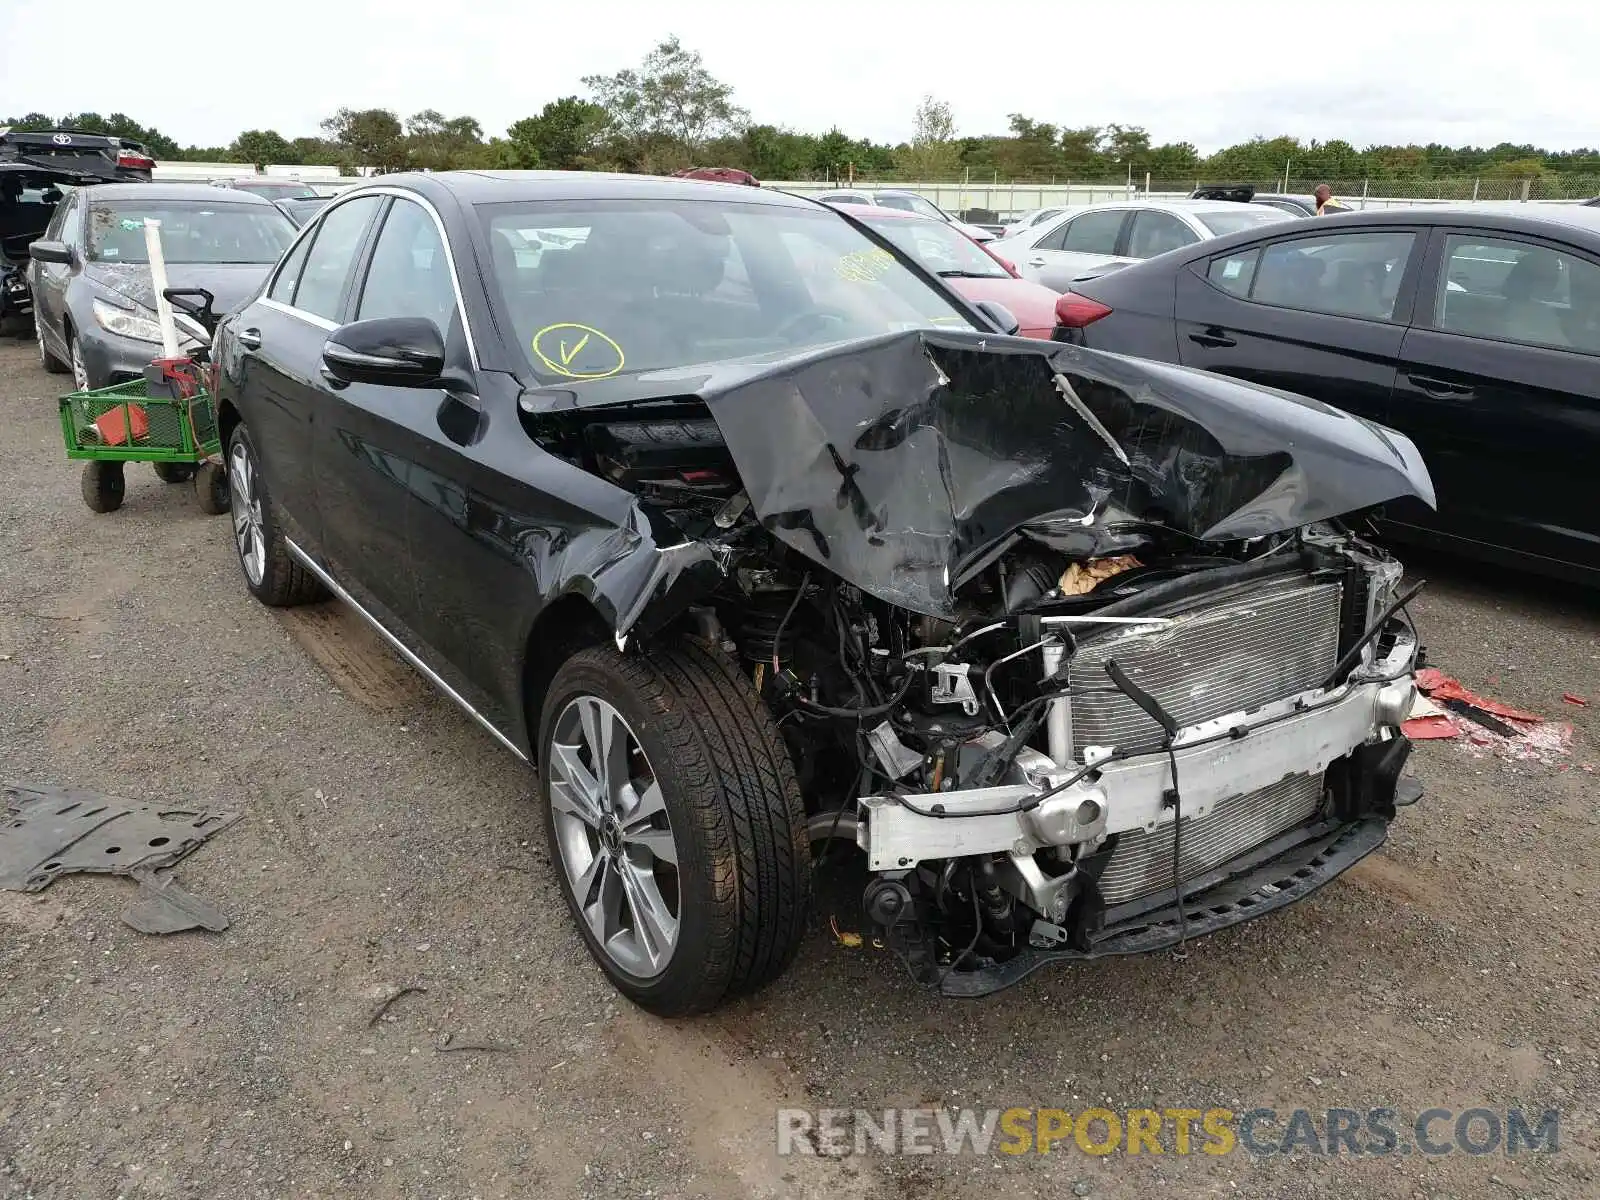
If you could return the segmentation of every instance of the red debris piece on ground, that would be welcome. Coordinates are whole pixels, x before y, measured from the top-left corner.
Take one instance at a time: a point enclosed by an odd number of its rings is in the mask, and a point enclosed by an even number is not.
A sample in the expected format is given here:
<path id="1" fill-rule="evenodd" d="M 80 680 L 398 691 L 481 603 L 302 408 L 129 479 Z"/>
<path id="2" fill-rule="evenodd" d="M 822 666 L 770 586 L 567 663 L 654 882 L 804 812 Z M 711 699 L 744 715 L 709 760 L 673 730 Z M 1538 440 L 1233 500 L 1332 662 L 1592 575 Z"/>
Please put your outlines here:
<path id="1" fill-rule="evenodd" d="M 1571 693 L 1564 693 L 1562 698 L 1565 702 L 1580 706 L 1587 706 L 1589 702 L 1584 698 Z"/>
<path id="2" fill-rule="evenodd" d="M 1402 725 L 1403 734 L 1412 740 L 1448 739 L 1456 737 L 1459 731 L 1451 719 L 1443 715 L 1431 715 L 1405 720 Z"/>
<path id="3" fill-rule="evenodd" d="M 1459 681 L 1434 668 L 1426 668 L 1416 673 L 1418 688 L 1433 699 L 1439 701 L 1450 699 L 1460 700 L 1489 713 L 1507 720 L 1535 724 L 1542 723 L 1543 717 L 1477 695 L 1464 687 Z"/>

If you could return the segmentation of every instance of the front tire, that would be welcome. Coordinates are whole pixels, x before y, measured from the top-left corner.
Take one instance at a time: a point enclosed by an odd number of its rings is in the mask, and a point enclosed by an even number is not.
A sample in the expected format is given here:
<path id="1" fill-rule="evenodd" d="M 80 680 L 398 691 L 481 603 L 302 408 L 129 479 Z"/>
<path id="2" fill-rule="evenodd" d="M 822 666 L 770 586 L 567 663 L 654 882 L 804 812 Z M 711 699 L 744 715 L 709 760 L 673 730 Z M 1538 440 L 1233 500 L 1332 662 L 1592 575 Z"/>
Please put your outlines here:
<path id="1" fill-rule="evenodd" d="M 259 460 L 247 427 L 240 423 L 230 437 L 226 473 L 236 548 L 248 589 L 262 603 L 272 607 L 289 607 L 324 599 L 327 593 L 318 579 L 290 554 L 265 482 L 259 470 Z"/>
<path id="2" fill-rule="evenodd" d="M 73 377 L 75 390 L 81 392 L 91 390 L 90 378 L 79 340 L 70 330 L 67 334 L 67 346 L 70 358 L 70 369 Z"/>
<path id="3" fill-rule="evenodd" d="M 36 311 L 34 320 L 36 344 L 41 367 L 49 374 L 63 374 L 68 373 L 69 367 L 48 350 L 46 346 L 42 319 Z"/>
<path id="4" fill-rule="evenodd" d="M 708 1011 L 733 996 L 757 989 L 784 971 L 799 947 L 811 893 L 810 854 L 801 799 L 790 758 L 770 712 L 728 658 L 699 641 L 686 639 L 629 656 L 605 646 L 579 651 L 557 671 L 544 704 L 538 740 L 544 820 L 564 896 L 589 951 L 619 991 L 658 1016 L 681 1016 Z"/>

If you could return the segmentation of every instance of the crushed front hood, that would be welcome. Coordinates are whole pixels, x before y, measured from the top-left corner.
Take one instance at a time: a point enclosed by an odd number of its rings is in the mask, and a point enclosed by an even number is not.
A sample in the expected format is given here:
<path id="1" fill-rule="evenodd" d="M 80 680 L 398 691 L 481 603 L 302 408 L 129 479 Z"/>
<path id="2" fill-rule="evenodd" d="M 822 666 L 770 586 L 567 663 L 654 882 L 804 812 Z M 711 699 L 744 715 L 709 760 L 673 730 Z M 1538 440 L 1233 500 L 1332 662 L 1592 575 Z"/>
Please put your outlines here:
<path id="1" fill-rule="evenodd" d="M 1432 483 L 1414 445 L 1401 434 L 1305 398 L 1189 369 L 1056 344 L 964 332 L 912 331 L 830 347 L 781 361 L 612 379 L 592 391 L 582 384 L 549 407 L 578 407 L 686 393 L 702 399 L 722 431 L 758 518 L 775 537 L 838 576 L 887 602 L 927 615 L 954 616 L 953 591 L 967 568 L 1003 539 L 1019 533 L 1087 558 L 1146 543 L 1155 524 L 1207 542 L 1274 534 L 1409 495 L 1434 504 Z"/>

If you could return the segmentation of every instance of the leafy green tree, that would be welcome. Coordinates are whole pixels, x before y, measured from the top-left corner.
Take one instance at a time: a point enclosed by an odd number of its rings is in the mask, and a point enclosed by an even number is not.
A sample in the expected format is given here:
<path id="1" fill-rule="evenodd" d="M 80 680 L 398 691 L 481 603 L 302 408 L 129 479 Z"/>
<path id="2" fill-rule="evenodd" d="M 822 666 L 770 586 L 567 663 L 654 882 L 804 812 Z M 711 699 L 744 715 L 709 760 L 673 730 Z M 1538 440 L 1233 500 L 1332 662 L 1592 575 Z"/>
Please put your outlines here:
<path id="1" fill-rule="evenodd" d="M 691 155 L 709 139 L 741 128 L 749 115 L 733 103 L 731 86 L 717 79 L 705 68 L 700 53 L 684 49 L 677 37 L 669 37 L 657 45 L 638 68 L 627 68 L 612 75 L 589 75 L 581 80 L 604 109 L 617 136 L 645 156 L 667 149 Z"/>
<path id="2" fill-rule="evenodd" d="M 485 165 L 482 131 L 477 119 L 466 116 L 446 119 L 438 110 L 428 109 L 413 115 L 406 123 L 407 165 L 421 169 L 441 171 Z"/>
<path id="3" fill-rule="evenodd" d="M 333 141 L 347 154 L 354 165 L 372 168 L 379 173 L 401 170 L 407 166 L 407 147 L 401 122 L 393 112 L 382 109 L 352 110 L 346 106 L 322 122 L 322 127 Z"/>
<path id="4" fill-rule="evenodd" d="M 913 117 L 913 136 L 907 153 L 899 157 L 897 165 L 901 172 L 914 178 L 936 179 L 953 175 L 959 166 L 961 150 L 955 139 L 955 124 L 950 104 L 927 94 L 918 105 Z"/>
<path id="5" fill-rule="evenodd" d="M 606 108 L 574 96 L 569 96 L 547 103 L 539 115 L 519 120 L 507 130 L 507 140 L 511 147 L 512 166 L 525 169 L 536 167 L 561 170 L 580 170 L 594 167 L 607 132 L 609 118 Z"/>
<path id="6" fill-rule="evenodd" d="M 290 143 L 274 130 L 247 130 L 238 136 L 229 149 L 229 157 L 233 160 L 252 164 L 259 169 L 271 164 L 298 163 Z"/>

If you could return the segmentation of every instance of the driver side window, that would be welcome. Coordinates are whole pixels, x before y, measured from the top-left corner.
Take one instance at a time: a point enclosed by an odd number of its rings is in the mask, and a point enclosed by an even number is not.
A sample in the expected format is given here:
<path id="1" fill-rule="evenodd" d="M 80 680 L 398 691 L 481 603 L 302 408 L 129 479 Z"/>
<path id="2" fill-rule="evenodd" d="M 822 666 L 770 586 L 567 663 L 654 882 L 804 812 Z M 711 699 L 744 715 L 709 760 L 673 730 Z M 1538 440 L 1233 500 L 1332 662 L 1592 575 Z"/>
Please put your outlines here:
<path id="1" fill-rule="evenodd" d="M 294 308 L 329 321 L 337 321 L 346 284 L 351 274 L 355 258 L 369 223 L 375 215 L 382 198 L 377 196 L 363 196 L 329 209 L 321 219 L 295 293 Z"/>

